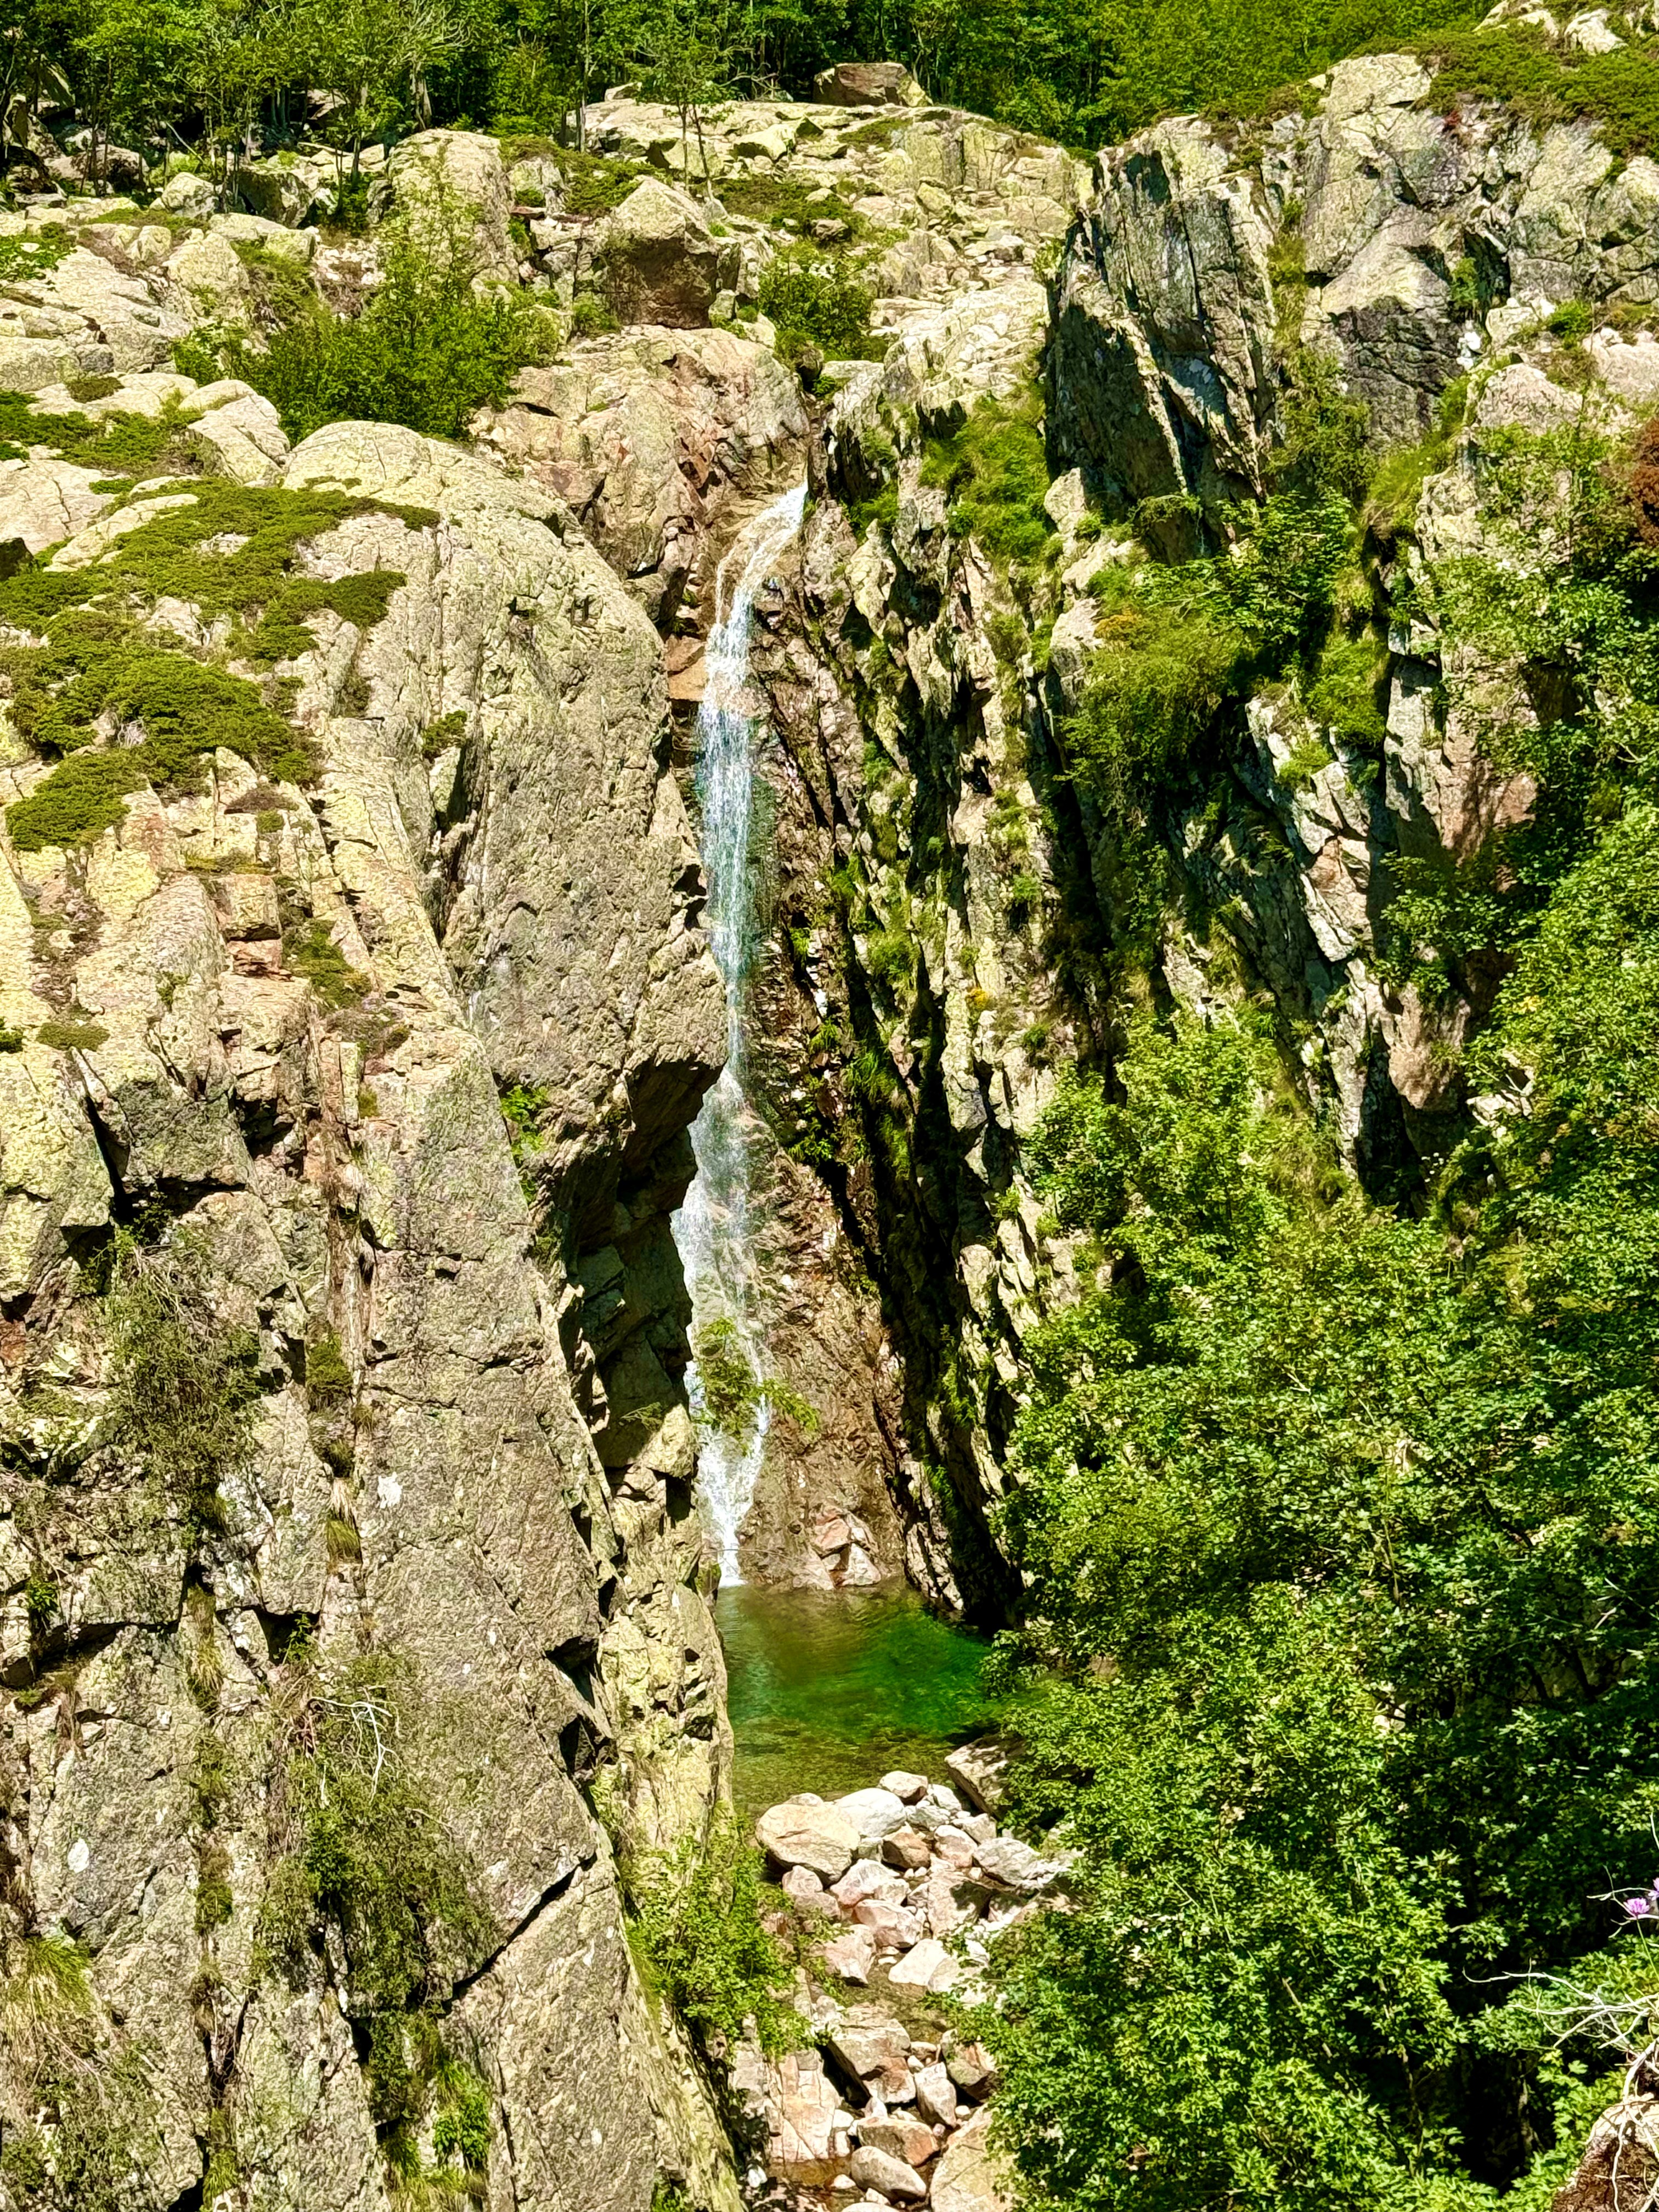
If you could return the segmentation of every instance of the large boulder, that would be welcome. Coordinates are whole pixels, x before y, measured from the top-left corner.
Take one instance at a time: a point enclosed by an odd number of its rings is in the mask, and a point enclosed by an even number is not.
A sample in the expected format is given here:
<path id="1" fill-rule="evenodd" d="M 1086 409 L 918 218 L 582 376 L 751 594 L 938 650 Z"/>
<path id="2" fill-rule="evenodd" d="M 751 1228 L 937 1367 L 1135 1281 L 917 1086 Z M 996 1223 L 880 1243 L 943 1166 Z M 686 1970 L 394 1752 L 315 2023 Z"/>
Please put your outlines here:
<path id="1" fill-rule="evenodd" d="M 981 1812 L 994 1814 L 1002 1804 L 1006 1793 L 1006 1778 L 1011 1748 L 1000 1737 L 989 1736 L 967 1743 L 951 1753 L 945 1760 L 947 1769 L 963 1792 Z"/>
<path id="2" fill-rule="evenodd" d="M 854 2181 L 860 2186 L 876 2191 L 890 2203 L 920 2203 L 927 2199 L 928 2184 L 909 2165 L 883 2150 L 862 2146 L 852 2154 L 848 2170 Z"/>
<path id="3" fill-rule="evenodd" d="M 908 68 L 894 62 L 839 63 L 818 73 L 814 79 L 814 96 L 823 104 L 847 106 L 884 106 L 909 108 L 927 106 L 928 96 Z"/>
<path id="4" fill-rule="evenodd" d="M 893 1792 L 877 1787 L 855 1791 L 836 1801 L 837 1808 L 854 1823 L 864 1842 L 878 1842 L 906 1824 L 908 1815 L 905 1803 Z"/>
<path id="5" fill-rule="evenodd" d="M 709 324 L 709 308 L 736 261 L 736 248 L 714 238 L 698 206 L 688 195 L 654 178 L 645 178 L 602 224 L 595 241 L 595 262 L 603 270 L 615 314 L 625 324 L 654 324 L 673 328 L 700 328 Z"/>
<path id="6" fill-rule="evenodd" d="M 989 2112 L 982 2109 L 950 2141 L 933 2176 L 932 2202 L 935 2212 L 1012 2212 L 1013 2199 L 1000 2162 L 988 2147 Z"/>
<path id="7" fill-rule="evenodd" d="M 482 285 L 512 285 L 517 283 L 520 256 L 510 234 L 512 192 L 499 142 L 482 132 L 433 130 L 416 134 L 394 149 L 386 169 L 386 190 L 416 241 L 434 256 L 446 256 L 458 249 L 471 254 L 475 280 Z"/>
<path id="8" fill-rule="evenodd" d="M 773 1807 L 762 1814 L 757 1825 L 757 1838 L 771 1860 L 782 1868 L 805 1867 L 825 1881 L 835 1881 L 849 1869 L 861 1837 L 856 1825 L 836 1807 L 815 1799 L 795 1799 Z"/>

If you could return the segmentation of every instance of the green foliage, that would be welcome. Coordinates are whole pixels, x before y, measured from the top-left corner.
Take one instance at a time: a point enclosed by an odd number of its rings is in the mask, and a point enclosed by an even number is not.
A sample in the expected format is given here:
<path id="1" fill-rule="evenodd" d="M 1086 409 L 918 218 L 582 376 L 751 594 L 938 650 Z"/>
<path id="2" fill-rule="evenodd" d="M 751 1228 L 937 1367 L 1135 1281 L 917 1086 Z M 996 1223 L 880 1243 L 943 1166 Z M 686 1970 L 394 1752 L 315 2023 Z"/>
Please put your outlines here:
<path id="1" fill-rule="evenodd" d="M 1338 630 L 1326 643 L 1303 690 L 1304 702 L 1311 719 L 1342 744 L 1373 755 L 1380 755 L 1386 731 L 1384 714 L 1379 697 L 1386 684 L 1387 656 L 1368 632 L 1354 636 Z"/>
<path id="2" fill-rule="evenodd" d="M 269 703 L 259 684 L 157 642 L 155 631 L 137 629 L 136 618 L 165 596 L 191 601 L 207 621 L 229 615 L 235 642 L 252 663 L 267 666 L 314 647 L 306 618 L 325 609 L 365 629 L 380 620 L 402 574 L 387 569 L 325 581 L 295 573 L 301 548 L 320 533 L 367 511 L 394 512 L 410 526 L 422 526 L 428 516 L 327 492 L 278 490 L 204 481 L 185 505 L 159 514 L 123 536 L 103 562 L 66 572 L 32 566 L 0 582 L 0 622 L 44 632 L 46 647 L 11 650 L 6 657 L 13 684 L 12 720 L 39 749 L 67 755 L 49 777 L 7 811 L 13 839 L 23 850 L 84 843 L 122 819 L 121 798 L 147 781 L 165 793 L 200 788 L 203 757 L 219 746 L 240 753 L 276 781 L 310 781 L 315 763 L 308 740 Z M 100 717 L 143 725 L 142 743 L 110 750 L 90 750 Z"/>
<path id="3" fill-rule="evenodd" d="M 867 227 L 855 209 L 837 192 L 786 171 L 723 179 L 720 189 L 721 203 L 733 213 L 797 233 L 806 231 L 816 222 L 836 222 L 845 226 L 848 239 L 857 239 Z"/>
<path id="4" fill-rule="evenodd" d="M 246 1468 L 252 1447 L 258 1344 L 246 1331 L 228 1328 L 211 1304 L 206 1255 L 186 1231 L 178 1231 L 160 1248 L 142 1247 L 124 1231 L 116 1239 L 105 1307 L 111 1362 L 106 1432 L 112 1445 L 140 1460 L 165 1502 L 193 1539 L 216 1532 L 225 1524 L 220 1481 Z"/>
<path id="5" fill-rule="evenodd" d="M 1235 510 L 1242 538 L 1231 555 L 1172 566 L 1105 570 L 1095 586 L 1104 611 L 1097 628 L 1102 643 L 1079 710 L 1066 729 L 1072 755 L 1105 805 L 1119 811 L 1135 811 L 1151 789 L 1192 760 L 1224 703 L 1255 681 L 1318 653 L 1334 611 L 1337 580 L 1351 552 L 1352 526 L 1348 504 L 1338 493 L 1288 490 L 1272 495 L 1257 510 Z"/>
<path id="6" fill-rule="evenodd" d="M 308 1407 L 314 1413 L 335 1413 L 349 1403 L 354 1388 L 351 1370 L 341 1352 L 337 1338 L 331 1332 L 312 1340 L 306 1348 L 305 1383 Z"/>
<path id="7" fill-rule="evenodd" d="M 59 264 L 72 249 L 73 240 L 62 224 L 48 224 L 36 231 L 0 238 L 0 282 L 14 283 L 48 272 Z"/>
<path id="8" fill-rule="evenodd" d="M 916 948 L 911 937 L 902 929 L 878 932 L 866 941 L 863 963 L 868 975 L 891 994 L 908 988 L 913 975 Z"/>
<path id="9" fill-rule="evenodd" d="M 1095 1280 L 1029 1342 L 1035 1387 L 1017 1425 L 1005 1532 L 1030 1592 L 1025 1627 L 1001 1647 L 1005 1678 L 1029 1681 L 1016 1815 L 1079 1848 L 1079 1909 L 994 1947 L 995 2004 L 978 2021 L 1006 2068 L 999 2102 L 1035 2202 L 1179 2212 L 1212 2203 L 1376 2212 L 1496 2203 L 1470 2172 L 1513 2175 L 1522 2106 L 1579 2118 L 1596 2032 L 1586 2010 L 1565 2072 L 1518 1974 L 1554 1973 L 1604 2005 L 1621 1986 L 1606 1892 L 1648 1883 L 1659 1793 L 1659 1700 L 1646 1626 L 1659 1595 L 1659 1418 L 1649 1384 L 1659 1345 L 1659 813 L 1633 793 L 1553 878 L 1469 1062 L 1504 1107 L 1449 1165 L 1439 1216 L 1401 1219 L 1362 1202 L 1295 1103 L 1270 1043 L 1249 1029 L 1135 1022 L 1110 1095 L 1076 1078 L 1063 1085 L 1030 1151 L 1038 1192 L 1060 1225 L 1093 1239 Z M 1543 2206 L 1559 2159 L 1512 2201 Z"/>
<path id="10" fill-rule="evenodd" d="M 760 1855 L 734 1819 L 719 1820 L 706 1838 L 687 1838 L 674 1855 L 649 1857 L 630 1869 L 629 1886 L 636 1903 L 638 1939 L 652 1980 L 706 2054 L 729 2054 L 751 2016 L 763 2049 L 774 2058 L 800 2043 L 803 2022 L 787 2002 L 790 1967 L 778 1944 L 761 1924 L 762 1867 Z"/>
<path id="11" fill-rule="evenodd" d="M 369 1655 L 323 1678 L 307 1650 L 285 1661 L 285 1710 L 294 1715 L 276 1789 L 283 1830 L 260 1911 L 258 1936 L 263 1969 L 301 1987 L 312 1972 L 312 1954 L 325 1922 L 334 1928 L 347 1964 L 350 2013 L 376 2035 L 376 2049 L 401 2049 L 410 2017 L 447 1998 L 455 1981 L 478 1965 L 499 1935 L 469 1866 L 421 1787 L 406 1749 L 412 1732 L 410 1670 L 390 1655 Z"/>
<path id="12" fill-rule="evenodd" d="M 1499 100 L 1537 126 L 1582 118 L 1590 120 L 1613 152 L 1627 157 L 1659 150 L 1659 55 L 1649 40 L 1610 52 L 1583 55 L 1558 45 L 1534 26 L 1520 25 L 1434 39 L 1431 48 L 1434 59 L 1433 98 L 1442 105 L 1463 98 Z"/>
<path id="13" fill-rule="evenodd" d="M 988 398 L 981 401 L 951 437 L 928 441 L 921 472 L 921 483 L 944 487 L 950 501 L 949 522 L 954 535 L 973 538 L 995 561 L 1030 563 L 1040 559 L 1054 537 L 1054 527 L 1042 503 L 1050 483 L 1041 424 L 1041 397 L 1034 394 L 1012 402 Z"/>
<path id="14" fill-rule="evenodd" d="M 239 337 L 225 339 L 215 349 L 218 374 L 241 378 L 273 403 L 290 438 L 297 441 L 325 422 L 341 419 L 393 422 L 436 437 L 458 438 L 479 407 L 503 403 L 518 369 L 545 356 L 550 333 L 533 306 L 519 295 L 482 294 L 475 289 L 471 246 L 457 233 L 446 240 L 394 234 L 384 248 L 384 280 L 355 319 L 309 312 L 274 333 L 263 351 Z"/>
<path id="15" fill-rule="evenodd" d="M 848 259 L 796 249 L 777 254 L 767 265 L 759 282 L 760 308 L 777 327 L 779 347 L 787 358 L 797 360 L 810 344 L 828 359 L 878 358 L 885 345 L 872 333 L 869 321 L 874 293 Z"/>
<path id="16" fill-rule="evenodd" d="M 764 1392 L 759 1376 L 748 1355 L 735 1322 L 724 1316 L 702 1326 L 693 1340 L 693 1351 L 703 1407 L 717 1431 L 744 1443 L 752 1436 Z"/>
<path id="17" fill-rule="evenodd" d="M 349 967 L 325 920 L 314 916 L 286 930 L 283 941 L 283 964 L 293 974 L 305 980 L 323 1005 L 337 1012 L 358 1003 L 368 994 L 368 978 Z"/>
<path id="18" fill-rule="evenodd" d="M 117 411 L 94 417 L 72 410 L 47 413 L 38 409 L 31 395 L 0 390 L 0 445 L 12 456 L 32 446 L 46 446 L 75 465 L 94 469 L 107 478 L 149 477 L 167 473 L 193 474 L 201 467 L 200 456 L 174 404 L 165 408 L 156 417 Z M 84 381 L 74 396 L 84 401 L 98 396 Z"/>

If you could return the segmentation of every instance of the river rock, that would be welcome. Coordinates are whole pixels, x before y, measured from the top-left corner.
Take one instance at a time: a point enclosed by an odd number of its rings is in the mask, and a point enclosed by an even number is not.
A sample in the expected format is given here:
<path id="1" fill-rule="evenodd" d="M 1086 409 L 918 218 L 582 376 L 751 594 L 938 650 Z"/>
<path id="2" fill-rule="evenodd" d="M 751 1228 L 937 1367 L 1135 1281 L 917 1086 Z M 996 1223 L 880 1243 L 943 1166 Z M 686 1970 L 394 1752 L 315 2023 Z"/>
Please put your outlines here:
<path id="1" fill-rule="evenodd" d="M 997 2085 L 1000 2078 L 995 2064 L 982 2044 L 976 2041 L 962 2044 L 950 2043 L 943 2051 L 943 2061 L 951 2081 L 963 2095 L 976 2102 L 988 2096 Z"/>
<path id="2" fill-rule="evenodd" d="M 824 1945 L 821 1956 L 828 1967 L 846 1981 L 866 1986 L 876 1954 L 876 1942 L 873 1931 L 865 1927 L 849 1928 Z"/>
<path id="3" fill-rule="evenodd" d="M 975 1809 L 995 1815 L 1006 1796 L 1006 1778 L 1010 1753 L 1004 1738 L 989 1736 L 960 1747 L 947 1757 L 945 1766 Z"/>
<path id="4" fill-rule="evenodd" d="M 929 2125 L 902 2112 L 882 2120 L 866 2121 L 859 2126 L 859 2137 L 861 2147 L 878 2150 L 911 2166 L 919 2167 L 936 2154 L 939 2146 Z"/>
<path id="5" fill-rule="evenodd" d="M 771 1808 L 759 1817 L 756 1831 L 758 1842 L 769 1857 L 783 1868 L 805 1867 L 830 1882 L 847 1872 L 860 1836 L 857 1826 L 839 1808 L 816 1801 L 809 1802 L 798 1798 Z"/>
<path id="6" fill-rule="evenodd" d="M 880 1777 L 879 1787 L 899 1797 L 906 1805 L 915 1803 L 927 1794 L 929 1782 L 927 1776 L 896 1769 Z"/>
<path id="7" fill-rule="evenodd" d="M 860 1900 L 854 1908 L 853 1917 L 856 1924 L 872 1929 L 878 1951 L 908 1950 L 925 1935 L 927 1925 L 926 1915 L 881 1899 L 867 1899 Z"/>
<path id="8" fill-rule="evenodd" d="M 896 1795 L 881 1787 L 859 1790 L 836 1801 L 838 1809 L 857 1826 L 861 1840 L 878 1843 L 907 1822 L 907 1807 Z"/>
<path id="9" fill-rule="evenodd" d="M 990 1892 L 946 1865 L 936 1865 L 931 1871 L 920 1895 L 929 1933 L 942 1939 L 977 1921 L 989 1902 Z"/>
<path id="10" fill-rule="evenodd" d="M 1043 1856 L 1016 1838 L 1003 1836 L 975 1848 L 975 1862 L 987 1877 L 1006 1887 L 1028 1892 L 1039 1891 L 1054 1881 L 1071 1863 L 1070 1854 Z"/>
<path id="11" fill-rule="evenodd" d="M 944 2062 L 937 2059 L 914 2072 L 917 2110 L 926 2122 L 955 2128 L 957 2095 Z"/>
<path id="12" fill-rule="evenodd" d="M 960 1978 L 961 1964 L 946 1951 L 943 1943 L 933 1936 L 924 1937 L 890 1969 L 890 1979 L 895 1985 L 918 1988 L 939 1994 L 951 1988 Z"/>
<path id="13" fill-rule="evenodd" d="M 850 1915 L 857 1905 L 867 1899 L 879 1899 L 890 1904 L 904 1904 L 908 1893 L 903 1879 L 887 1867 L 879 1857 L 860 1858 L 832 1887 L 831 1893 L 842 1912 Z"/>
<path id="14" fill-rule="evenodd" d="M 783 1874 L 781 1887 L 800 1910 L 822 1914 L 831 1914 L 835 1909 L 819 1876 L 805 1865 L 791 1865 Z"/>
<path id="15" fill-rule="evenodd" d="M 882 1840 L 881 1849 L 883 1860 L 888 1865 L 904 1870 L 915 1870 L 927 1867 L 932 1855 L 928 1839 L 918 1830 L 908 1826 L 896 1831 Z"/>
<path id="16" fill-rule="evenodd" d="M 927 2198 L 928 2185 L 911 2166 L 884 2151 L 861 2146 L 852 2155 L 848 2169 L 854 2182 L 866 2188 L 873 2190 L 889 2202 L 919 2203 Z"/>
<path id="17" fill-rule="evenodd" d="M 912 2077 L 908 2063 L 909 2036 L 901 2024 L 874 2006 L 865 2004 L 850 2009 L 842 2022 L 830 2027 L 826 2047 L 850 2079 L 885 2101 L 896 2101 L 908 2094 Z"/>

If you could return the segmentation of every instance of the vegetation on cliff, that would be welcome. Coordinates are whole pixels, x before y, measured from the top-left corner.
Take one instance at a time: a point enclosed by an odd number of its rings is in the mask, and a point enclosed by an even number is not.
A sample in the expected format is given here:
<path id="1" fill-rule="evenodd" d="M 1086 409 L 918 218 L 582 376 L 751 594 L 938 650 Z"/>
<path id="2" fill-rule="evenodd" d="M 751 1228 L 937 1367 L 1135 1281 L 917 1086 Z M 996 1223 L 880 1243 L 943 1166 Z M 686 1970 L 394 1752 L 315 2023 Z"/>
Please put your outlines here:
<path id="1" fill-rule="evenodd" d="M 1395 571 L 1394 618 L 1431 617 L 1447 642 L 1528 670 L 1537 711 L 1500 705 L 1482 739 L 1498 767 L 1531 777 L 1536 801 L 1465 868 L 1397 859 L 1386 931 L 1396 984 L 1490 1006 L 1462 1051 L 1464 1094 L 1484 1103 L 1406 1203 L 1358 1188 L 1287 1068 L 1279 1015 L 1263 999 L 1209 1026 L 1135 992 L 1110 1076 L 1066 1079 L 1030 1150 L 1054 1224 L 1082 1239 L 1082 1293 L 1027 1340 L 1033 1389 L 1016 1426 L 1003 1532 L 1030 1594 L 1000 1664 L 1030 1689 L 1020 1806 L 1081 1848 L 1080 1907 L 994 1954 L 1005 2118 L 1036 2203 L 1074 2205 L 1457 2208 L 1544 2204 L 1645 2030 L 1604 2034 L 1654 1875 L 1659 1703 L 1650 1657 L 1659 1497 L 1653 1275 L 1659 1240 L 1659 559 L 1643 489 L 1652 431 L 1621 449 L 1588 434 L 1478 431 L 1484 550 Z M 1370 599 L 1345 582 L 1358 547 L 1355 511 L 1328 482 L 1270 497 L 1235 558 L 1115 576 L 1105 605 L 1106 649 L 1074 733 L 1081 769 L 1155 868 L 1158 811 L 1214 774 L 1238 700 L 1268 682 L 1313 696 L 1337 647 L 1364 664 Z"/>

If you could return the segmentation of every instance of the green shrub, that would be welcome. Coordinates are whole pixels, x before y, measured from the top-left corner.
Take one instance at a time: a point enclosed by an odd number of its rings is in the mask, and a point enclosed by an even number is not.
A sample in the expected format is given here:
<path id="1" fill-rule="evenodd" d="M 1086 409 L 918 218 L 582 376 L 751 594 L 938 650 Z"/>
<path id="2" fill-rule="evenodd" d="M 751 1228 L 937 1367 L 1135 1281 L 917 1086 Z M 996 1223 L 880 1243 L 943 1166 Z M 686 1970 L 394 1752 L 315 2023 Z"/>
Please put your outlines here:
<path id="1" fill-rule="evenodd" d="M 719 195 L 725 207 L 738 215 L 799 233 L 816 222 L 826 220 L 844 223 L 849 239 L 857 239 L 868 228 L 855 209 L 838 193 L 830 190 L 822 199 L 813 197 L 825 189 L 804 178 L 787 173 L 770 173 L 722 179 Z"/>
<path id="2" fill-rule="evenodd" d="M 1387 654 L 1368 632 L 1353 637 L 1339 631 L 1328 641 L 1304 690 L 1304 701 L 1310 718 L 1343 745 L 1372 755 L 1380 755 L 1386 733 L 1386 720 L 1378 694 L 1384 691 L 1387 679 Z"/>
<path id="3" fill-rule="evenodd" d="M 763 1394 L 762 1382 L 744 1348 L 736 1323 L 724 1316 L 702 1327 L 693 1340 L 693 1352 L 702 1402 L 709 1419 L 719 1432 L 745 1444 L 753 1433 Z"/>
<path id="4" fill-rule="evenodd" d="M 617 330 L 621 326 L 608 295 L 591 288 L 577 292 L 572 301 L 571 318 L 573 333 L 577 337 L 592 337 Z"/>
<path id="5" fill-rule="evenodd" d="M 519 369 L 545 356 L 550 332 L 538 312 L 520 295 L 481 296 L 475 290 L 467 253 L 394 236 L 386 248 L 383 280 L 356 319 L 307 314 L 272 334 L 266 351 L 234 337 L 216 348 L 219 373 L 246 380 L 276 406 L 289 436 L 297 441 L 324 423 L 341 419 L 393 422 L 436 437 L 458 438 L 480 406 L 502 404 Z"/>
<path id="6" fill-rule="evenodd" d="M 989 398 L 981 400 L 952 436 L 927 441 L 920 474 L 922 484 L 944 488 L 950 501 L 949 520 L 953 534 L 970 538 L 996 561 L 1030 562 L 1039 559 L 1054 538 L 1054 526 L 1042 503 L 1050 483 L 1041 425 L 1041 400 L 1033 394 L 1012 402 Z"/>
<path id="7" fill-rule="evenodd" d="M 370 1655 L 323 1679 L 308 1651 L 291 1656 L 289 1745 L 276 1798 L 285 1827 L 261 1909 L 258 1934 L 264 1968 L 301 1985 L 310 1972 L 310 1943 L 325 1921 L 335 1928 L 346 1959 L 353 2017 L 368 2025 L 385 2019 L 397 2023 L 447 1997 L 456 1979 L 476 1966 L 500 1931 L 477 1894 L 474 1874 L 420 1787 L 404 1748 L 412 1730 L 410 1669 L 390 1654 Z"/>
<path id="8" fill-rule="evenodd" d="M 304 979 L 324 1006 L 337 1011 L 362 1001 L 370 988 L 368 979 L 349 965 L 325 920 L 313 916 L 284 933 L 283 963 L 290 972 Z"/>
<path id="9" fill-rule="evenodd" d="M 1537 126 L 1581 118 L 1592 122 L 1614 154 L 1627 157 L 1659 151 L 1659 58 L 1652 40 L 1642 40 L 1607 54 L 1579 55 L 1554 44 L 1535 27 L 1521 25 L 1436 38 L 1427 47 L 1434 67 L 1432 96 L 1437 104 L 1469 98 L 1496 100 Z"/>
<path id="10" fill-rule="evenodd" d="M 649 170 L 636 162 L 573 149 L 560 149 L 556 155 L 562 179 L 564 211 L 574 216 L 592 218 L 608 214 L 623 203 Z"/>
<path id="11" fill-rule="evenodd" d="M 910 938 L 902 930 L 880 932 L 868 939 L 865 951 L 865 968 L 871 977 L 892 993 L 908 987 L 914 969 L 915 946 Z"/>
<path id="12" fill-rule="evenodd" d="M 123 1231 L 116 1240 L 105 1308 L 112 1367 L 106 1427 L 111 1443 L 136 1456 L 192 1537 L 215 1532 L 225 1525 L 220 1482 L 246 1468 L 252 1450 L 258 1342 L 246 1331 L 227 1328 L 210 1298 L 208 1267 L 200 1248 L 185 1231 L 178 1231 L 160 1249 L 144 1249 Z"/>
<path id="13" fill-rule="evenodd" d="M 112 479 L 199 472 L 201 457 L 173 403 L 155 417 L 117 411 L 95 418 L 74 411 L 48 414 L 38 411 L 31 395 L 0 391 L 0 445 L 8 457 L 15 457 L 29 446 L 46 446 L 77 466 L 90 468 Z M 75 396 L 83 400 L 105 394 L 94 392 L 91 380 L 82 380 Z"/>
<path id="14" fill-rule="evenodd" d="M 879 358 L 886 345 L 872 332 L 870 320 L 874 293 L 850 261 L 839 256 L 830 259 L 803 249 L 778 254 L 762 273 L 758 294 L 760 307 L 777 328 L 779 347 L 787 359 L 798 360 L 808 346 L 814 346 L 828 359 Z"/>
<path id="15" fill-rule="evenodd" d="M 1317 737 L 1307 737 L 1299 741 L 1278 769 L 1278 779 L 1285 787 L 1293 791 L 1305 788 L 1326 768 L 1331 764 L 1332 757 L 1327 746 Z"/>
<path id="16" fill-rule="evenodd" d="M 705 1840 L 688 1837 L 675 1854 L 648 1858 L 629 1869 L 629 1887 L 637 1905 L 637 1933 L 652 1980 L 705 2053 L 731 2052 L 751 2016 L 763 2051 L 775 2057 L 800 2044 L 804 2023 L 786 2001 L 791 1970 L 777 1942 L 760 1924 L 762 1860 L 744 1831 L 729 1816 L 717 1823 Z"/>

